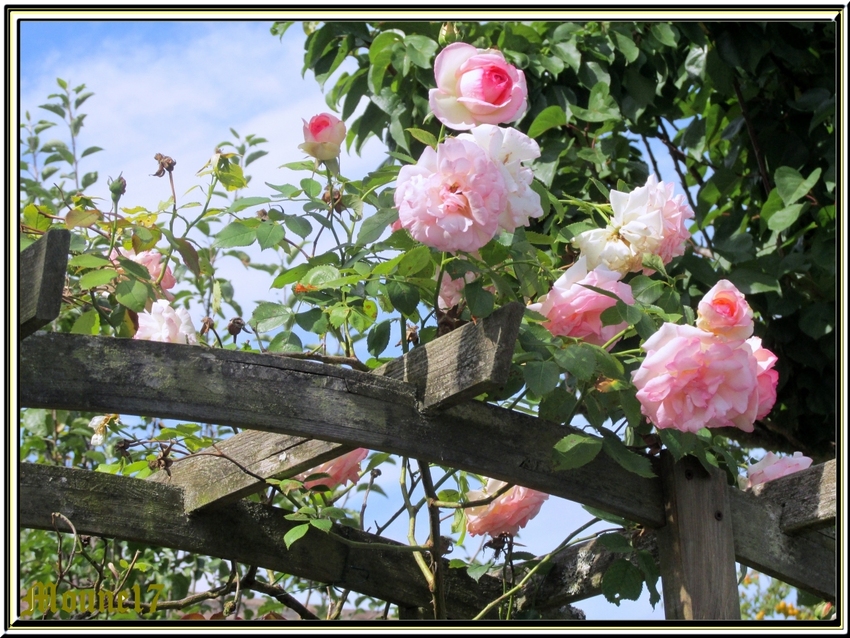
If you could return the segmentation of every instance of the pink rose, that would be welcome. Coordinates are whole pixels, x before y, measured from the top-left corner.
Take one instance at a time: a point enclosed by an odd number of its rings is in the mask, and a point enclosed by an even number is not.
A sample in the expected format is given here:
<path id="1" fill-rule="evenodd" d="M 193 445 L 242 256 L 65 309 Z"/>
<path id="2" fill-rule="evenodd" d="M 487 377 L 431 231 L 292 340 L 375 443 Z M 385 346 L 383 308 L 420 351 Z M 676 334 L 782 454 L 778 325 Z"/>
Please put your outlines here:
<path id="1" fill-rule="evenodd" d="M 112 251 L 110 258 L 116 265 L 118 256 L 124 257 L 142 265 L 148 270 L 152 281 L 156 281 L 159 277 L 162 271 L 162 256 L 157 250 L 150 250 L 137 253 L 132 253 L 121 248 Z M 164 290 L 166 298 L 173 299 L 173 296 L 165 292 L 173 287 L 177 283 L 170 268 L 166 266 L 165 274 L 160 283 L 160 287 Z"/>
<path id="2" fill-rule="evenodd" d="M 532 170 L 521 163 L 525 161 L 531 161 L 540 156 L 539 146 L 536 142 L 523 133 L 513 128 L 502 128 L 487 124 L 474 127 L 470 132 L 458 135 L 458 139 L 464 139 L 478 144 L 499 168 L 506 186 L 507 196 L 506 206 L 499 219 L 499 224 L 502 229 L 511 233 L 519 226 L 529 226 L 529 218 L 537 218 L 543 215 L 539 194 L 530 187 L 533 180 Z"/>
<path id="3" fill-rule="evenodd" d="M 142 340 L 197 345 L 198 341 L 197 334 L 188 312 L 185 308 L 174 310 L 166 300 L 158 300 L 153 303 L 150 311 L 139 313 L 138 319 L 139 328 L 133 338 Z"/>
<path id="4" fill-rule="evenodd" d="M 393 228 L 405 227 L 415 239 L 426 245 L 448 252 L 464 251 L 472 252 L 484 246 L 498 232 L 500 215 L 505 208 L 507 197 L 506 187 L 499 168 L 478 145 L 466 140 L 450 138 L 438 146 L 436 151 L 426 146 L 417 164 L 403 166 L 398 175 L 395 202 L 400 218 Z"/>
<path id="5" fill-rule="evenodd" d="M 346 136 L 346 127 L 344 123 L 332 114 L 322 113 L 315 116 L 308 122 L 304 121 L 303 130 L 305 142 L 298 147 L 311 156 L 319 160 L 330 160 L 338 157 L 341 151 L 341 146 Z"/>
<path id="6" fill-rule="evenodd" d="M 729 339 L 747 339 L 753 334 L 753 312 L 744 297 L 730 281 L 720 280 L 703 297 L 698 306 L 698 317 L 696 323 L 697 327 L 701 329 Z"/>
<path id="7" fill-rule="evenodd" d="M 813 462 L 811 458 L 805 456 L 800 452 L 795 452 L 792 457 L 778 457 L 769 451 L 766 456 L 760 461 L 752 466 L 748 466 L 748 478 L 747 489 L 760 484 L 807 469 Z"/>
<path id="8" fill-rule="evenodd" d="M 758 365 L 758 387 L 759 405 L 756 419 L 761 419 L 769 413 L 776 400 L 776 390 L 779 376 L 777 371 L 772 369 L 778 359 L 772 352 L 762 347 L 760 338 L 752 337 L 745 342 L 750 347 Z"/>
<path id="9" fill-rule="evenodd" d="M 530 304 L 528 308 L 546 316 L 548 320 L 544 325 L 552 334 L 580 338 L 594 345 L 603 345 L 628 326 L 625 322 L 619 324 L 603 326 L 600 317 L 602 312 L 616 304 L 616 300 L 585 287 L 589 285 L 614 293 L 625 303 L 630 305 L 635 303 L 630 286 L 620 282 L 621 275 L 601 265 L 588 273 L 586 267 L 586 259 L 582 255 L 554 284 L 550 292 L 542 296 L 537 303 Z"/>
<path id="10" fill-rule="evenodd" d="M 315 479 L 305 483 L 305 488 L 312 488 L 318 485 L 324 485 L 331 489 L 348 482 L 357 483 L 360 478 L 360 462 L 368 455 L 368 448 L 358 448 L 301 474 L 298 478 L 302 480 L 308 476 L 321 473 L 328 474 L 328 477 Z"/>
<path id="11" fill-rule="evenodd" d="M 438 301 L 440 310 L 445 311 L 458 305 L 463 299 L 463 290 L 466 284 L 470 283 L 476 279 L 475 273 L 468 271 L 463 276 L 453 280 L 448 273 L 444 272 L 441 283 Z"/>
<path id="12" fill-rule="evenodd" d="M 687 203 L 684 195 L 680 194 L 673 196 L 674 186 L 657 180 L 656 175 L 650 175 L 646 184 L 649 190 L 649 206 L 661 210 L 663 225 L 661 243 L 654 253 L 660 256 L 664 264 L 669 263 L 673 258 L 684 254 L 685 243 L 690 237 L 690 233 L 685 226 L 685 222 L 694 217 L 694 212 Z M 644 269 L 644 274 L 651 274 L 651 269 Z"/>
<path id="13" fill-rule="evenodd" d="M 517 120 L 527 109 L 527 89 L 524 73 L 506 61 L 502 53 L 494 49 L 480 50 L 469 44 L 457 42 L 449 45 L 437 55 L 434 68 L 437 88 L 429 91 L 429 104 L 437 119 L 450 128 L 457 130 L 468 130 L 478 124 L 499 124 Z"/>
<path id="14" fill-rule="evenodd" d="M 487 534 L 494 537 L 504 533 L 514 536 L 539 512 L 542 505 L 548 498 L 548 494 L 520 486 L 515 486 L 488 504 L 467 509 L 467 530 L 472 536 Z M 467 492 L 467 499 L 471 501 L 483 499 L 493 494 L 506 485 L 506 482 L 489 479 L 485 489 Z"/>
<path id="15" fill-rule="evenodd" d="M 759 406 L 758 364 L 749 346 L 743 342 L 728 341 L 696 327 L 665 323 L 642 346 L 647 353 L 639 368 L 632 373 L 632 380 L 638 391 L 636 395 L 641 405 L 641 412 L 659 428 L 672 428 L 683 431 L 696 432 L 704 427 L 737 427 L 746 432 L 752 432 Z"/>

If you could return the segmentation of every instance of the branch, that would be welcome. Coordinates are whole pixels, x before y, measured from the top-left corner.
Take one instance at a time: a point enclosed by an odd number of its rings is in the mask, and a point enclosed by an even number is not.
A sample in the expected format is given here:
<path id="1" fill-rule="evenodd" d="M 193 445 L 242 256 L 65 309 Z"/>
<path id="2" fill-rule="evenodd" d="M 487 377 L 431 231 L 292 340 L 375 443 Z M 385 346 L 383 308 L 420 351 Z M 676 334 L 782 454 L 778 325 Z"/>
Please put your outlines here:
<path id="1" fill-rule="evenodd" d="M 433 504 L 437 498 L 428 461 L 417 460 L 423 486 L 428 502 L 428 511 L 430 527 L 430 539 L 432 563 L 434 578 L 432 591 L 434 595 L 434 608 L 435 618 L 439 620 L 446 619 L 445 590 L 443 567 L 441 559 L 442 553 L 442 542 L 440 530 L 440 509 Z"/>
<path id="2" fill-rule="evenodd" d="M 737 78 L 733 78 L 733 86 L 742 111 L 742 115 L 746 125 L 748 133 L 756 158 L 764 190 L 765 190 L 765 198 L 770 194 L 771 187 L 763 156 L 754 131 L 746 104 L 741 91 Z"/>
<path id="3" fill-rule="evenodd" d="M 347 365 L 356 370 L 364 372 L 371 372 L 371 369 L 355 357 L 323 355 L 315 353 L 291 353 L 265 352 L 265 354 L 296 359 L 317 361 L 322 363 Z"/>

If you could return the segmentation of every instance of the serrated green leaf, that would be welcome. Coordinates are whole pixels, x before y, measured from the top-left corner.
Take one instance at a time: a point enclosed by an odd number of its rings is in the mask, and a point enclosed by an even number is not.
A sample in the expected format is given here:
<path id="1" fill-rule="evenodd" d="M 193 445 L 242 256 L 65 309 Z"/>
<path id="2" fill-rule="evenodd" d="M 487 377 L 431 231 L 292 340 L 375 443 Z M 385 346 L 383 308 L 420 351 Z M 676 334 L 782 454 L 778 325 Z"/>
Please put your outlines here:
<path id="1" fill-rule="evenodd" d="M 488 562 L 488 563 L 476 565 L 470 565 L 467 570 L 467 574 L 474 580 L 478 582 L 483 575 L 487 573 L 492 566 L 493 568 L 493 564 Z"/>
<path id="2" fill-rule="evenodd" d="M 366 219 L 361 226 L 357 239 L 357 245 L 368 245 L 378 240 L 388 226 L 398 219 L 398 212 L 395 208 L 379 209 L 375 214 Z"/>
<path id="3" fill-rule="evenodd" d="M 319 198 L 321 195 L 323 188 L 319 182 L 311 178 L 305 178 L 300 181 L 300 185 L 305 194 L 314 199 Z"/>
<path id="4" fill-rule="evenodd" d="M 608 551 L 616 553 L 631 553 L 635 550 L 626 537 L 618 533 L 608 533 L 599 536 L 597 539 Z"/>
<path id="5" fill-rule="evenodd" d="M 398 274 L 403 277 L 409 277 L 413 276 L 424 268 L 431 261 L 431 254 L 430 249 L 426 246 L 418 246 L 411 251 L 407 252 L 398 264 Z"/>
<path id="6" fill-rule="evenodd" d="M 255 309 L 249 322 L 259 333 L 268 332 L 286 323 L 292 316 L 292 311 L 290 307 L 282 304 L 267 302 L 261 302 Z"/>
<path id="7" fill-rule="evenodd" d="M 329 283 L 333 284 L 336 280 L 339 280 L 341 275 L 339 270 L 331 265 L 326 264 L 313 267 L 300 280 L 302 284 L 316 287 L 319 289 L 326 288 Z"/>
<path id="8" fill-rule="evenodd" d="M 530 361 L 523 367 L 523 373 L 525 382 L 529 390 L 538 396 L 542 396 L 551 392 L 556 388 L 560 378 L 561 371 L 558 365 L 552 361 Z"/>
<path id="9" fill-rule="evenodd" d="M 142 312 L 150 295 L 150 289 L 145 284 L 138 280 L 133 279 L 123 281 L 116 286 L 115 294 L 117 301 L 134 312 Z"/>
<path id="10" fill-rule="evenodd" d="M 309 264 L 304 263 L 296 266 L 285 271 L 276 277 L 272 283 L 270 288 L 282 288 L 287 285 L 299 281 L 310 269 Z"/>
<path id="11" fill-rule="evenodd" d="M 607 600 L 619 606 L 620 600 L 639 600 L 643 585 L 643 575 L 640 569 L 624 558 L 617 558 L 606 571 L 602 580 L 602 592 Z"/>
<path id="12" fill-rule="evenodd" d="M 312 226 L 307 218 L 291 215 L 284 217 L 284 223 L 288 229 L 303 239 L 309 236 L 312 231 Z"/>
<path id="13" fill-rule="evenodd" d="M 272 200 L 267 197 L 241 197 L 236 200 L 226 209 L 225 213 L 234 213 L 239 212 L 253 206 L 257 206 L 271 202 Z"/>
<path id="14" fill-rule="evenodd" d="M 554 351 L 554 360 L 561 368 L 572 374 L 577 378 L 581 380 L 589 380 L 595 372 L 597 360 L 595 351 L 590 345 L 584 344 L 576 344 Z"/>
<path id="15" fill-rule="evenodd" d="M 72 229 L 78 227 L 88 227 L 97 222 L 101 217 L 100 211 L 93 209 L 86 210 L 75 208 L 68 212 L 65 218 L 65 224 L 68 229 Z"/>
<path id="16" fill-rule="evenodd" d="M 310 525 L 326 533 L 328 533 L 332 528 L 333 524 L 331 520 L 325 519 L 310 519 Z"/>
<path id="17" fill-rule="evenodd" d="M 417 140 L 424 144 L 436 149 L 437 143 L 436 137 L 431 133 L 422 129 L 414 128 L 407 128 L 406 130 Z"/>
<path id="18" fill-rule="evenodd" d="M 394 280 L 387 283 L 387 293 L 391 302 L 395 308 L 407 316 L 411 315 L 416 311 L 420 298 L 419 292 L 416 287 L 406 283 Z"/>
<path id="19" fill-rule="evenodd" d="M 628 449 L 618 436 L 604 429 L 602 430 L 603 440 L 603 446 L 606 453 L 618 463 L 621 467 L 642 477 L 647 478 L 654 478 L 656 475 L 652 469 L 652 465 L 649 459 L 634 452 Z"/>
<path id="20" fill-rule="evenodd" d="M 287 549 L 290 549 L 291 545 L 304 536 L 307 532 L 311 524 L 307 523 L 305 524 L 299 525 L 291 529 L 284 535 L 284 539 Z"/>
<path id="21" fill-rule="evenodd" d="M 385 320 L 374 326 L 367 336 L 367 349 L 369 353 L 377 357 L 388 347 L 391 331 L 391 321 Z"/>
<path id="22" fill-rule="evenodd" d="M 463 291 L 469 310 L 473 317 L 478 318 L 485 318 L 492 314 L 495 304 L 495 298 L 492 292 L 484 289 L 480 280 L 476 280 L 465 285 Z"/>
<path id="23" fill-rule="evenodd" d="M 598 438 L 581 434 L 570 434 L 559 441 L 553 448 L 553 461 L 555 465 L 555 469 L 562 470 L 574 469 L 585 465 L 593 460 L 603 448 L 603 441 Z"/>
<path id="24" fill-rule="evenodd" d="M 111 261 L 102 256 L 89 253 L 84 253 L 73 257 L 69 260 L 68 265 L 83 268 L 96 268 L 104 266 L 111 265 Z"/>
<path id="25" fill-rule="evenodd" d="M 213 247 L 222 248 L 227 248 L 247 246 L 251 245 L 257 238 L 257 228 L 248 226 L 244 222 L 238 221 L 234 221 L 219 232 L 213 244 Z"/>
<path id="26" fill-rule="evenodd" d="M 100 319 L 99 314 L 96 309 L 92 308 L 85 312 L 75 321 L 71 330 L 71 334 L 77 334 L 96 335 L 100 333 Z"/>
<path id="27" fill-rule="evenodd" d="M 535 138 L 553 128 L 565 126 L 567 122 L 567 115 L 564 109 L 559 105 L 553 105 L 544 109 L 539 113 L 530 126 L 528 130 L 528 137 Z"/>
<path id="28" fill-rule="evenodd" d="M 262 250 L 276 246 L 285 236 L 285 230 L 278 224 L 271 221 L 262 221 L 256 229 L 256 236 L 259 244 Z"/>
<path id="29" fill-rule="evenodd" d="M 89 271 L 80 278 L 80 287 L 84 289 L 89 289 L 104 285 L 110 282 L 120 274 L 117 271 L 111 268 L 104 268 L 104 269 Z"/>

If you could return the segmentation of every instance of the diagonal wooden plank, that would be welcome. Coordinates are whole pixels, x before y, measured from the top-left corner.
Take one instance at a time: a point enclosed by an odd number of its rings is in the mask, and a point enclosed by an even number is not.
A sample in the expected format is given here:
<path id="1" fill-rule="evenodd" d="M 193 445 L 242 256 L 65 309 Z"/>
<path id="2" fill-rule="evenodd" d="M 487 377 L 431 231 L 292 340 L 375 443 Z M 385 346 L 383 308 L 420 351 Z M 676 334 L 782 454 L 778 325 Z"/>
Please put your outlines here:
<path id="1" fill-rule="evenodd" d="M 66 229 L 52 229 L 20 253 L 19 260 L 20 271 L 18 288 L 19 302 L 19 339 L 24 339 L 56 318 L 60 314 L 62 295 L 65 281 L 70 241 L 70 232 Z"/>
<path id="2" fill-rule="evenodd" d="M 44 332 L 24 341 L 21 350 L 20 399 L 21 406 L 86 410 L 96 412 L 147 415 L 220 424 L 314 438 L 398 454 L 463 469 L 529 487 L 598 508 L 653 527 L 663 524 L 660 482 L 630 473 L 603 454 L 584 466 L 567 472 L 554 470 L 551 448 L 573 429 L 474 400 L 438 412 L 420 413 L 415 391 L 408 383 L 337 367 L 258 354 L 164 343 Z"/>
<path id="3" fill-rule="evenodd" d="M 284 478 L 293 476 L 352 450 L 350 446 L 301 437 L 246 430 L 196 454 L 177 460 L 170 468 L 170 476 L 164 472 L 156 472 L 148 480 L 168 484 L 183 489 L 185 513 L 191 513 L 203 507 L 231 503 L 262 489 L 267 478 Z"/>
<path id="4" fill-rule="evenodd" d="M 425 345 L 416 347 L 403 356 L 374 370 L 373 374 L 408 382 L 415 385 L 422 409 L 427 410 L 444 408 L 462 403 L 484 392 L 504 385 L 508 380 L 514 348 L 525 307 L 517 301 L 504 306 L 483 320 L 465 325 Z"/>

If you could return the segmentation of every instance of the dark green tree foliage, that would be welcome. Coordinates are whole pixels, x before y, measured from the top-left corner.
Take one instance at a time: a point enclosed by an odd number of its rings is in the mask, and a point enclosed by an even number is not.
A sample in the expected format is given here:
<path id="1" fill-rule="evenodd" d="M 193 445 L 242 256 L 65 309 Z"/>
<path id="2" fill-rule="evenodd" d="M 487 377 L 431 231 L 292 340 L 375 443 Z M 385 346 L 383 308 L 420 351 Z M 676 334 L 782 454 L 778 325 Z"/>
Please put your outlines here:
<path id="1" fill-rule="evenodd" d="M 418 157 L 424 147 L 419 129 L 438 136 L 441 124 L 429 114 L 428 90 L 434 87 L 433 60 L 444 44 L 458 40 L 483 48 L 495 47 L 526 74 L 530 109 L 515 126 L 538 141 L 543 155 L 534 164 L 535 177 L 550 190 L 547 215 L 528 230 L 570 240 L 571 225 L 586 220 L 587 212 L 554 201 L 567 198 L 606 202 L 609 189 L 627 190 L 642 185 L 663 159 L 656 150 L 664 147 L 696 216 L 687 253 L 668 265 L 667 272 L 676 278 L 676 290 L 656 302 L 668 311 L 696 307 L 703 294 L 719 279 L 728 278 L 744 293 L 756 314 L 756 334 L 779 358 L 778 398 L 772 413 L 750 433 L 722 431 L 746 445 L 790 452 L 799 450 L 818 459 L 834 456 L 836 383 L 835 372 L 835 103 L 836 29 L 832 22 L 789 23 L 785 22 L 577 23 L 546 22 L 494 23 L 330 22 L 308 23 L 304 71 L 312 71 L 327 93 L 327 102 L 349 124 L 348 146 L 358 152 L 372 134 L 383 140 L 392 151 Z M 338 74 L 332 87 L 324 83 L 349 56 L 357 60 L 357 71 Z M 556 262 L 570 263 L 569 244 L 557 244 Z M 620 343 L 619 348 L 636 347 L 637 340 Z M 366 107 L 357 118 L 351 118 L 363 101 Z"/>

